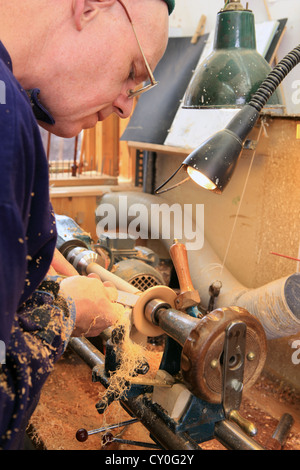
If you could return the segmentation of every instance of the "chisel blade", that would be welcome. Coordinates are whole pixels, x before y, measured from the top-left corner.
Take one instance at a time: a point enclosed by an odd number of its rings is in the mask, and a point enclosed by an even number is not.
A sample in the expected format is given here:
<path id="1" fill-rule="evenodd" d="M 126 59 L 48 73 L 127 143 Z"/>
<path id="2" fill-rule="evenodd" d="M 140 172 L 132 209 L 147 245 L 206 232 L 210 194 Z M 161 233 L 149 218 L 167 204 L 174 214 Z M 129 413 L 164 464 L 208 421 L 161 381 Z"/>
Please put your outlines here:
<path id="1" fill-rule="evenodd" d="M 139 298 L 139 293 L 135 294 L 119 290 L 118 290 L 117 302 L 125 306 L 134 307 L 137 302 Z"/>

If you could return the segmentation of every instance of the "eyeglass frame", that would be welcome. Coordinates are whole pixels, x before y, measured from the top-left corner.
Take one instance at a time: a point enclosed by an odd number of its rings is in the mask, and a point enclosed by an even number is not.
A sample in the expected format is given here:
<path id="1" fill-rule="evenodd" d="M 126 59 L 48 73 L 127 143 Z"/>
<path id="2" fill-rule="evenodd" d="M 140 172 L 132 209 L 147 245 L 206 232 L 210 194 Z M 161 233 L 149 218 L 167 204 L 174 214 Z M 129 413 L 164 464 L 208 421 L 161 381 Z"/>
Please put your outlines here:
<path id="1" fill-rule="evenodd" d="M 127 94 L 129 99 L 133 99 L 133 98 L 138 96 L 155 87 L 158 83 L 155 79 L 152 71 L 144 53 L 139 40 L 137 36 L 135 28 L 132 20 L 127 9 L 122 0 L 116 0 L 120 3 L 124 10 L 132 27 L 137 42 L 145 64 L 145 66 L 149 76 L 150 84 L 146 85 L 139 89 L 135 91 L 133 90 L 128 90 Z"/>

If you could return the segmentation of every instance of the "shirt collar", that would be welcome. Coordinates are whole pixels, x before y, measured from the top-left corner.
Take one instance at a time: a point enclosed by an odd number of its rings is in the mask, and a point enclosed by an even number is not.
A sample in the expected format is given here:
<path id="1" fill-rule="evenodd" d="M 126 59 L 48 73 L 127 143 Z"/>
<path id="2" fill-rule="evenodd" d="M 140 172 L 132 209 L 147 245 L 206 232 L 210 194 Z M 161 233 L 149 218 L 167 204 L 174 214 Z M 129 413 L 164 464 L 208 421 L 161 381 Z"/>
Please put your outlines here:
<path id="1" fill-rule="evenodd" d="M 44 122 L 48 124 L 55 124 L 55 120 L 44 106 L 40 102 L 38 96 L 41 91 L 37 88 L 26 91 L 28 97 L 30 101 L 33 112 L 37 120 Z M 8 68 L 13 73 L 13 68 L 11 58 L 8 52 L 0 40 L 0 58 Z"/>
<path id="2" fill-rule="evenodd" d="M 38 96 L 40 92 L 39 88 L 35 88 L 30 90 L 26 90 L 27 95 L 30 101 L 32 108 L 32 109 L 37 120 L 44 122 L 48 124 L 55 124 L 55 121 L 51 115 L 47 110 L 41 103 L 39 100 Z"/>
<path id="3" fill-rule="evenodd" d="M 1 41 L 0 42 L 0 58 L 9 69 L 12 73 L 12 62 L 10 56 L 8 52 Z"/>

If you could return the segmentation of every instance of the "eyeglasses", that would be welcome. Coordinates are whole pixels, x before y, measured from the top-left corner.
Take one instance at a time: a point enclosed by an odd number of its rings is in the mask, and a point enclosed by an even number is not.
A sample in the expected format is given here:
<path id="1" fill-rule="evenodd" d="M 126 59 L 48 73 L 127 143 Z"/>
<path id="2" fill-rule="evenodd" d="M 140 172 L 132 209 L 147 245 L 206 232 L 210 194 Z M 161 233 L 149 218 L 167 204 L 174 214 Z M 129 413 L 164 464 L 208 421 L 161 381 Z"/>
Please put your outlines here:
<path id="1" fill-rule="evenodd" d="M 129 14 L 127 9 L 124 4 L 122 0 L 118 0 L 118 1 L 122 6 L 130 22 L 135 36 L 141 53 L 145 64 L 145 66 L 149 76 L 150 84 L 149 84 L 137 89 L 128 91 L 128 98 L 131 99 L 138 96 L 156 86 L 158 83 L 155 79 L 148 62 L 143 51 L 140 43 L 137 36 L 132 20 Z"/>

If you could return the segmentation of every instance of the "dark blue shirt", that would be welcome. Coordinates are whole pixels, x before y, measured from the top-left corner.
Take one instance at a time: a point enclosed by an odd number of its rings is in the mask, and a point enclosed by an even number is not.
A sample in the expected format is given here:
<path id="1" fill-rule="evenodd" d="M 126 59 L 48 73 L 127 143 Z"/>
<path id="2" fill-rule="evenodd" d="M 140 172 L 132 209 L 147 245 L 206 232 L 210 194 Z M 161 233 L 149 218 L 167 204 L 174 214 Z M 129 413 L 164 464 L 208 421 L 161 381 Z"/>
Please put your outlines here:
<path id="1" fill-rule="evenodd" d="M 5 348 L 6 356 L 5 364 L 0 365 L 0 449 L 16 449 L 22 447 L 25 428 L 38 400 L 40 390 L 55 362 L 61 355 L 74 324 L 74 310 L 70 309 L 60 298 L 56 283 L 52 282 L 41 284 L 50 266 L 56 243 L 56 232 L 55 219 L 49 199 L 48 165 L 32 105 L 26 92 L 13 76 L 11 58 L 0 41 L 0 257 L 0 346 Z M 37 91 L 33 89 L 32 94 L 37 103 Z"/>

